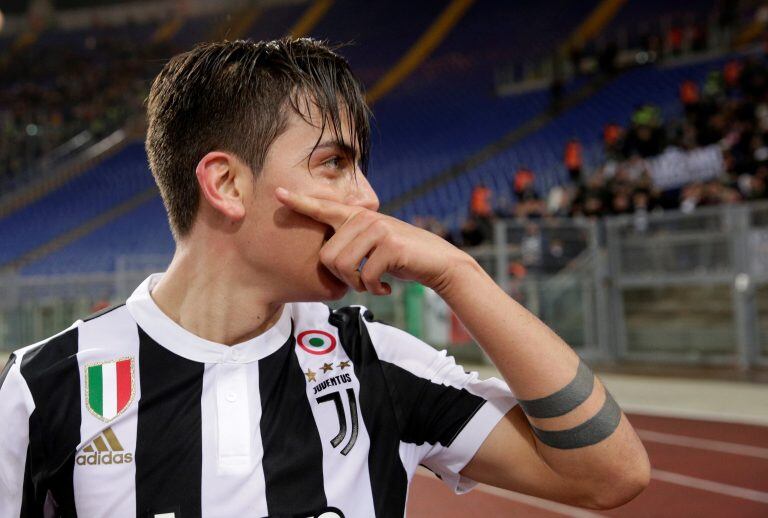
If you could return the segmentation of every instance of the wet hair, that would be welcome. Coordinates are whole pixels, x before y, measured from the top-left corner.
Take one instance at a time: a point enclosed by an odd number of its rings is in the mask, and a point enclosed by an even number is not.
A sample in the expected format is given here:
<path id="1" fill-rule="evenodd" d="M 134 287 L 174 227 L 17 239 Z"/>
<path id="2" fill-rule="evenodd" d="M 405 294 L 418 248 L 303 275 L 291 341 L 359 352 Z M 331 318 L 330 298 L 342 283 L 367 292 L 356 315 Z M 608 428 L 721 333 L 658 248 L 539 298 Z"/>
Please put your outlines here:
<path id="1" fill-rule="evenodd" d="M 231 153 L 250 166 L 256 177 L 261 170 L 269 147 L 286 129 L 290 110 L 323 130 L 330 129 L 337 140 L 353 150 L 355 159 L 363 172 L 367 172 L 370 144 L 370 115 L 360 83 L 352 73 L 346 60 L 325 42 L 307 38 L 288 38 L 258 42 L 239 40 L 199 44 L 189 51 L 172 57 L 154 80 L 147 101 L 148 129 L 145 144 L 150 166 L 167 211 L 171 229 L 177 240 L 191 231 L 199 205 L 200 191 L 195 172 L 198 162 L 210 151 L 223 151 Z M 344 142 L 341 123 L 345 121 L 352 132 L 352 142 Z M 313 107 L 320 113 L 321 121 L 309 120 Z"/>

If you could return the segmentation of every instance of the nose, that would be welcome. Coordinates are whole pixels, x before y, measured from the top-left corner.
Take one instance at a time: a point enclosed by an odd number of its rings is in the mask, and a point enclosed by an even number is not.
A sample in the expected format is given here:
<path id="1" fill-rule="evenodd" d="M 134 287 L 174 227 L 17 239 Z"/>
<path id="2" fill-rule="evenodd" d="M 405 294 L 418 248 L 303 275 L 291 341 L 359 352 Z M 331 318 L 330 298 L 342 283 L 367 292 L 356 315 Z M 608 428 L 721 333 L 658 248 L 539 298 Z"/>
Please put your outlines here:
<path id="1" fill-rule="evenodd" d="M 350 205 L 357 205 L 373 211 L 378 211 L 380 204 L 378 197 L 366 177 L 358 169 L 355 180 L 355 187 L 353 188 L 347 203 Z"/>

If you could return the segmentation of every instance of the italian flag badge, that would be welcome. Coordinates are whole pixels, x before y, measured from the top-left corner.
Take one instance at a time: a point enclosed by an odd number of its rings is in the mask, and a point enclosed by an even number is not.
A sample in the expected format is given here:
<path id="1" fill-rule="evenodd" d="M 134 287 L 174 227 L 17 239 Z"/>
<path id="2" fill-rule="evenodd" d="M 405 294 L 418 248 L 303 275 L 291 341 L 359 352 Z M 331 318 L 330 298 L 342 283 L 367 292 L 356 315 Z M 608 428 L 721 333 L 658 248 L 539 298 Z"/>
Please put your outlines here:
<path id="1" fill-rule="evenodd" d="M 85 402 L 88 409 L 93 415 L 105 422 L 110 422 L 120 415 L 129 407 L 134 397 L 134 360 L 129 357 L 107 362 L 90 364 L 85 367 Z"/>

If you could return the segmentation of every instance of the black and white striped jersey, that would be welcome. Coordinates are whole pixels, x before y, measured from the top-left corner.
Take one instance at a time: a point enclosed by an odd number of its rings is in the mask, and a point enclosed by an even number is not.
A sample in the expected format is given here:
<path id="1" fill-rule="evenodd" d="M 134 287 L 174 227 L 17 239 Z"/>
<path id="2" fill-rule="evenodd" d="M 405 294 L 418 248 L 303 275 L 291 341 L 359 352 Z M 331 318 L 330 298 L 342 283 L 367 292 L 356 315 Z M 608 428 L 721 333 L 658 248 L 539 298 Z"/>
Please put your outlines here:
<path id="1" fill-rule="evenodd" d="M 0 516 L 108 518 L 283 517 L 391 517 L 404 515 L 409 483 L 419 463 L 427 467 L 458 493 L 470 490 L 474 483 L 459 474 L 503 415 L 516 403 L 507 385 L 497 379 L 479 380 L 476 373 L 466 373 L 454 360 L 404 332 L 374 321 L 362 306 L 333 311 L 319 303 L 286 304 L 278 322 L 264 334 L 235 346 L 224 346 L 193 335 L 162 313 L 149 294 L 161 273 L 147 278 L 124 304 L 78 322 L 52 338 L 16 351 L 0 377 Z"/>

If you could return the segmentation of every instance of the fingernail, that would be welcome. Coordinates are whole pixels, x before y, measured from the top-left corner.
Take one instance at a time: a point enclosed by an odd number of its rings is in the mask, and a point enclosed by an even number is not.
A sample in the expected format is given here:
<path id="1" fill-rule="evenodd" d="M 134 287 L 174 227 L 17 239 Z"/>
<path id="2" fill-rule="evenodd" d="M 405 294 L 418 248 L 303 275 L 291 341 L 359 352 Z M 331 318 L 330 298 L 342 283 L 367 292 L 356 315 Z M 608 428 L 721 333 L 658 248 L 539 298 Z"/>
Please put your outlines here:
<path id="1" fill-rule="evenodd" d="M 290 194 L 290 192 L 286 189 L 282 187 L 277 187 L 275 193 L 282 197 L 288 197 Z"/>

